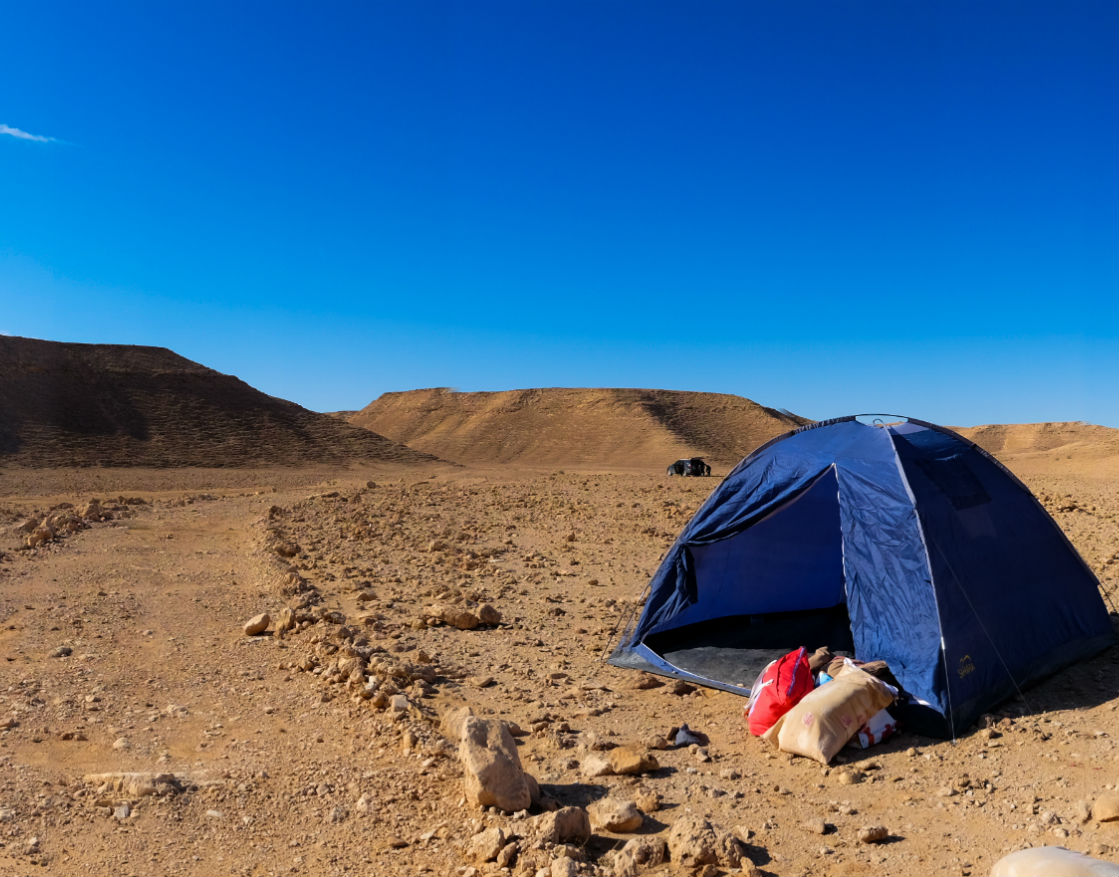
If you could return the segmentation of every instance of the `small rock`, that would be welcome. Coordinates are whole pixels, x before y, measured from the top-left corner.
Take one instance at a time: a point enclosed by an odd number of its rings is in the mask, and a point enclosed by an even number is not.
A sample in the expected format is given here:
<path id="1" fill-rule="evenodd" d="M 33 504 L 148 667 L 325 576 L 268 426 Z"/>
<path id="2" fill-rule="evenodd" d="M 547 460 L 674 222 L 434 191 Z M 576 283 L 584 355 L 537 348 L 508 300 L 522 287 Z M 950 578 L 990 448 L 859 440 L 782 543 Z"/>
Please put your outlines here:
<path id="1" fill-rule="evenodd" d="M 591 836 L 591 826 L 587 811 L 578 806 L 567 806 L 552 812 L 544 813 L 532 818 L 532 826 L 528 833 L 540 844 L 561 844 L 565 843 L 584 844 Z"/>
<path id="2" fill-rule="evenodd" d="M 819 818 L 811 818 L 802 823 L 804 830 L 814 834 L 822 835 L 827 833 L 828 827 L 824 820 Z"/>
<path id="3" fill-rule="evenodd" d="M 586 777 L 593 778 L 612 775 L 614 772 L 610 762 L 606 757 L 596 754 L 592 754 L 584 758 L 580 767 L 581 773 Z"/>
<path id="4" fill-rule="evenodd" d="M 124 737 L 120 737 L 113 742 L 112 747 L 114 750 L 123 751 L 130 749 L 131 745 L 130 741 Z"/>
<path id="5" fill-rule="evenodd" d="M 54 658 L 69 657 L 72 653 L 72 647 L 65 645 L 63 645 L 58 647 L 50 653 L 50 657 Z"/>
<path id="6" fill-rule="evenodd" d="M 641 672 L 630 686 L 634 690 L 645 690 L 662 687 L 666 684 L 664 680 L 652 674 L 645 672 Z"/>
<path id="7" fill-rule="evenodd" d="M 873 843 L 880 843 L 886 840 L 889 835 L 888 831 L 885 826 L 878 825 L 861 828 L 858 832 L 857 837 L 858 842 L 866 844 Z"/>
<path id="8" fill-rule="evenodd" d="M 1091 812 L 1092 818 L 1099 822 L 1110 822 L 1119 820 L 1119 792 L 1113 791 L 1108 791 L 1097 797 L 1092 805 Z"/>
<path id="9" fill-rule="evenodd" d="M 516 841 L 509 841 L 498 853 L 494 860 L 497 868 L 506 868 L 511 866 L 519 851 L 519 843 Z"/>
<path id="10" fill-rule="evenodd" d="M 500 612 L 490 604 L 486 603 L 481 605 L 478 609 L 477 615 L 480 622 L 485 625 L 494 626 L 501 622 L 502 616 Z"/>
<path id="11" fill-rule="evenodd" d="M 395 712 L 405 712 L 409 709 L 410 703 L 407 696 L 403 694 L 397 694 L 390 697 L 389 702 L 390 709 Z"/>
<path id="12" fill-rule="evenodd" d="M 252 636 L 258 635 L 266 631 L 271 621 L 270 617 L 268 613 L 261 613 L 248 620 L 243 627 L 245 635 Z"/>
<path id="13" fill-rule="evenodd" d="M 593 827 L 615 833 L 629 833 L 637 830 L 644 823 L 644 817 L 634 801 L 615 799 L 607 797 L 591 804 L 587 809 Z"/>
<path id="14" fill-rule="evenodd" d="M 621 746 L 609 751 L 608 758 L 610 766 L 616 775 L 635 775 L 659 769 L 659 762 L 654 756 L 642 747 L 632 746 Z"/>
<path id="15" fill-rule="evenodd" d="M 461 630 L 471 630 L 478 627 L 481 623 L 477 615 L 467 610 L 452 606 L 443 608 L 441 614 L 441 619 L 447 624 Z"/>
<path id="16" fill-rule="evenodd" d="M 549 873 L 551 877 L 576 877 L 578 874 L 578 865 L 572 858 L 563 857 L 552 861 Z"/>
<path id="17" fill-rule="evenodd" d="M 1084 824 L 1091 820 L 1092 816 L 1092 808 L 1090 803 L 1085 800 L 1078 800 L 1075 805 L 1076 819 L 1080 824 Z"/>
<path id="18" fill-rule="evenodd" d="M 509 842 L 509 838 L 501 827 L 491 827 L 473 836 L 468 845 L 467 853 L 470 859 L 480 864 L 495 860 L 503 849 Z"/>
<path id="19" fill-rule="evenodd" d="M 665 862 L 668 856 L 667 846 L 663 838 L 643 838 L 632 838 L 614 855 L 613 872 L 618 877 L 636 877 L 641 868 L 653 868 Z"/>
<path id="20" fill-rule="evenodd" d="M 118 820 L 126 820 L 131 814 L 131 807 L 126 801 L 116 807 L 113 813 L 114 818 Z"/>
<path id="21" fill-rule="evenodd" d="M 276 633 L 285 632 L 291 630 L 296 626 L 295 613 L 292 608 L 285 606 L 280 610 L 276 626 Z"/>
<path id="22" fill-rule="evenodd" d="M 722 865 L 729 868 L 738 868 L 746 859 L 746 845 L 732 834 L 724 832 L 708 821 L 696 816 L 684 815 L 673 825 L 668 834 L 667 842 L 671 860 L 677 867 L 696 871 L 705 867 Z"/>

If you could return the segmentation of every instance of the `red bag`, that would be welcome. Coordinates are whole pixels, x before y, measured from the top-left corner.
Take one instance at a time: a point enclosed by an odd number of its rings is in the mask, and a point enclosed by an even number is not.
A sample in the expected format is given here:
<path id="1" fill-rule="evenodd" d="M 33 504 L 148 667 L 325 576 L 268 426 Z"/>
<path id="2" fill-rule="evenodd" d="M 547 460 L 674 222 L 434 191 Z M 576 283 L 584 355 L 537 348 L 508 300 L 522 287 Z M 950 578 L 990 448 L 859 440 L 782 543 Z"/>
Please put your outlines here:
<path id="1" fill-rule="evenodd" d="M 806 648 L 802 647 L 771 663 L 765 670 L 755 688 L 746 712 L 750 734 L 761 736 L 782 716 L 814 688 L 814 679 L 809 665 Z"/>

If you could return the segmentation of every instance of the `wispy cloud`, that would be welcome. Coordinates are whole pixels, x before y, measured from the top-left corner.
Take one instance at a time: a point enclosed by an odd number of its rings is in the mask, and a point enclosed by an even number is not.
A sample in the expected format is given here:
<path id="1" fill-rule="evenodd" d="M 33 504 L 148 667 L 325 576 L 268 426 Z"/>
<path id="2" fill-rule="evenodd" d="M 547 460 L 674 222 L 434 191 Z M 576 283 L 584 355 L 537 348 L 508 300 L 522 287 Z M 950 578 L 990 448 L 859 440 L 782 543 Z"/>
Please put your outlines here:
<path id="1" fill-rule="evenodd" d="M 46 143 L 47 142 L 54 142 L 56 138 L 33 134 L 5 124 L 0 123 L 0 135 L 8 135 L 23 140 Z"/>

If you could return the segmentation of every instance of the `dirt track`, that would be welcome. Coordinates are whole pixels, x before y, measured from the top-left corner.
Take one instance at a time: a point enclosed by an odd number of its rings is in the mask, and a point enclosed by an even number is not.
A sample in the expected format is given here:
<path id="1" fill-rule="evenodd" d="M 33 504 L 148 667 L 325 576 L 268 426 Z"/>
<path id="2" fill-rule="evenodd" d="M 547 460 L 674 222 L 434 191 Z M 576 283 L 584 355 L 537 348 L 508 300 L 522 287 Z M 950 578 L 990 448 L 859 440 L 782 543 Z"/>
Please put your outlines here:
<path id="1" fill-rule="evenodd" d="M 451 873 L 476 863 L 463 859 L 462 844 L 481 827 L 500 824 L 515 833 L 520 819 L 469 809 L 462 804 L 458 764 L 438 729 L 439 713 L 460 702 L 519 724 L 524 764 L 558 802 L 586 804 L 609 791 L 663 801 L 641 831 L 655 835 L 689 811 L 747 838 L 752 862 L 768 874 L 982 874 L 1006 851 L 1050 842 L 1117 859 L 1119 824 L 1082 821 L 1082 808 L 1116 781 L 1119 650 L 1110 651 L 1027 692 L 1025 703 L 1007 703 L 993 715 L 993 730 L 976 729 L 955 743 L 904 736 L 829 768 L 768 751 L 743 731 L 740 698 L 704 690 L 675 695 L 671 686 L 635 690 L 636 675 L 599 662 L 623 603 L 637 596 L 662 552 L 717 480 L 673 480 L 636 473 L 463 470 L 178 473 L 194 482 L 187 491 L 170 487 L 167 472 L 120 471 L 120 491 L 147 502 L 119 503 L 113 517 L 35 551 L 19 551 L 10 525 L 65 499 L 80 507 L 94 491 L 112 507 L 106 469 L 37 473 L 34 493 L 19 469 L 3 472 L 0 578 L 0 651 L 8 671 L 0 698 L 0 748 L 0 873 L 189 874 Z M 295 669 L 339 628 L 325 619 L 283 639 L 244 636 L 240 625 L 254 613 L 278 610 L 288 562 L 387 659 L 429 662 L 433 679 L 404 689 L 413 705 L 404 713 L 376 707 L 320 674 Z M 1115 484 L 1104 478 L 1035 475 L 1029 478 L 1118 602 Z M 655 751 L 661 769 L 640 778 L 584 776 L 581 765 L 596 749 L 616 743 L 645 743 L 684 722 L 711 735 L 710 747 Z M 457 597 L 489 599 L 504 615 L 501 626 L 470 631 L 415 625 L 423 604 Z M 139 770 L 173 773 L 183 788 L 167 795 L 128 799 L 83 781 L 87 774 Z M 582 872 L 611 873 L 607 853 L 626 837 L 598 831 L 580 855 Z M 887 844 L 857 843 L 859 827 L 886 825 Z M 298 544 L 299 553 L 284 561 L 273 550 L 278 535 Z M 526 849 L 511 873 L 533 873 L 540 864 Z"/>

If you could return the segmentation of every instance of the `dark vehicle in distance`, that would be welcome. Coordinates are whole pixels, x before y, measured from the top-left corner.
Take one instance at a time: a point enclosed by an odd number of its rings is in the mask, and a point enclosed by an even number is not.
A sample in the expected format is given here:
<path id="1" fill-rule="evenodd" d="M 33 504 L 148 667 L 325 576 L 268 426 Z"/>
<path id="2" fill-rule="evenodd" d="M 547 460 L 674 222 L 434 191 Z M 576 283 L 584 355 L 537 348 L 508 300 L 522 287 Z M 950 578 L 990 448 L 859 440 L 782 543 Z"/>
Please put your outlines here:
<path id="1" fill-rule="evenodd" d="M 711 467 L 698 457 L 682 459 L 676 461 L 668 466 L 666 472 L 670 476 L 674 475 L 687 476 L 709 476 L 711 472 Z"/>

